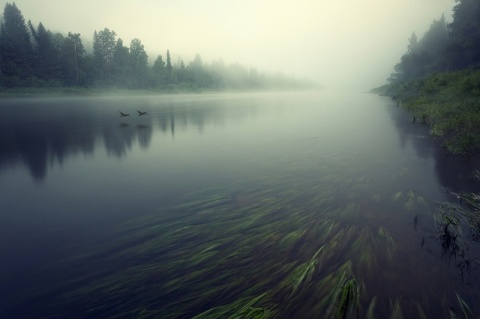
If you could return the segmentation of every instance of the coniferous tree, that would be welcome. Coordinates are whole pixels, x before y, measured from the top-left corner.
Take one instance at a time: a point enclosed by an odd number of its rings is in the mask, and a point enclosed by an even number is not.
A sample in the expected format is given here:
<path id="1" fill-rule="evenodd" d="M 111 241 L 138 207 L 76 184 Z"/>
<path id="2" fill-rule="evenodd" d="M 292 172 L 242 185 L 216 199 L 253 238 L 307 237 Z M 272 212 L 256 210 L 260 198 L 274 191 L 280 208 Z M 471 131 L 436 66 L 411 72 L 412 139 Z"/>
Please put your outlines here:
<path id="1" fill-rule="evenodd" d="M 445 62 L 444 55 L 446 46 L 448 42 L 448 31 L 444 15 L 440 19 L 433 21 L 428 31 L 418 41 L 415 33 L 409 38 L 409 42 L 406 53 L 402 57 L 400 62 L 394 68 L 395 72 L 391 75 L 388 81 L 392 83 L 413 80 L 437 72 L 445 70 Z"/>
<path id="2" fill-rule="evenodd" d="M 418 40 L 416 35 L 414 31 L 409 39 L 409 43 L 407 49 L 407 54 L 411 54 L 416 52 L 418 45 Z"/>
<path id="3" fill-rule="evenodd" d="M 33 57 L 33 52 L 30 40 L 30 35 L 23 16 L 20 10 L 16 7 L 15 3 L 11 4 L 7 3 L 4 10 L 3 21 L 0 33 L 0 52 L 2 65 L 0 66 L 1 72 L 5 76 L 11 76 L 25 78 L 32 75 Z"/>
<path id="4" fill-rule="evenodd" d="M 113 57 L 116 45 L 116 33 L 106 28 L 98 32 L 96 31 L 94 32 L 93 45 L 93 55 L 97 72 L 97 77 L 99 80 L 100 84 L 104 84 L 111 85 L 113 81 L 114 68 Z"/>
<path id="5" fill-rule="evenodd" d="M 139 39 L 136 38 L 131 41 L 130 48 L 129 62 L 130 70 L 132 76 L 134 80 L 134 87 L 138 88 L 145 87 L 148 73 L 148 56 L 145 51 L 144 46 Z"/>
<path id="6" fill-rule="evenodd" d="M 453 70 L 464 68 L 471 66 L 480 66 L 480 1 L 476 0 L 457 0 L 457 4 L 454 8 L 453 19 L 452 23 L 449 25 L 450 29 L 450 40 L 451 40 L 447 49 L 448 67 Z"/>
<path id="7" fill-rule="evenodd" d="M 152 67 L 152 84 L 154 87 L 158 87 L 162 86 L 165 82 L 166 76 L 166 70 L 165 63 L 161 55 L 158 55 Z"/>
<path id="8" fill-rule="evenodd" d="M 84 84 L 84 79 L 86 75 L 84 74 L 85 68 L 84 62 L 85 50 L 81 41 L 80 34 L 76 33 L 74 34 L 69 32 L 67 37 L 64 40 L 62 47 L 61 55 L 62 61 L 64 82 L 68 85 L 79 85 Z"/>
<path id="9" fill-rule="evenodd" d="M 190 82 L 196 87 L 201 88 L 206 88 L 211 86 L 211 79 L 205 67 L 204 67 L 202 59 L 200 55 L 196 53 L 194 60 L 188 65 L 187 70 L 189 77 Z"/>
<path id="10" fill-rule="evenodd" d="M 35 71 L 38 78 L 45 80 L 59 80 L 61 77 L 59 65 L 60 63 L 60 50 L 55 47 L 52 33 L 45 28 L 41 22 L 35 31 L 34 27 L 29 23 L 36 45 L 34 50 L 36 66 Z"/>
<path id="11" fill-rule="evenodd" d="M 123 39 L 118 38 L 115 46 L 113 56 L 113 60 L 114 76 L 117 84 L 121 86 L 127 86 L 129 82 L 128 73 L 129 52 L 129 48 L 123 45 Z"/>
<path id="12" fill-rule="evenodd" d="M 169 50 L 167 50 L 167 52 L 166 59 L 167 57 L 166 66 L 167 75 L 166 73 L 166 79 L 168 83 L 172 83 L 173 81 L 173 68 L 171 63 L 171 59 Z"/>
<path id="13" fill-rule="evenodd" d="M 253 70 L 249 71 L 240 65 L 231 65 L 227 68 L 223 63 L 204 64 L 199 54 L 186 68 L 183 60 L 179 59 L 176 65 L 172 65 L 170 51 L 167 50 L 166 61 L 159 55 L 151 67 L 148 66 L 148 56 L 140 39 L 133 39 L 129 48 L 124 46 L 121 39 L 116 40 L 116 33 L 106 28 L 98 32 L 94 31 L 93 42 L 93 54 L 87 54 L 83 46 L 80 34 L 69 32 L 67 36 L 47 30 L 41 22 L 36 29 L 30 21 L 27 25 L 20 11 L 15 4 L 6 3 L 3 19 L 0 19 L 0 86 L 16 86 L 61 85 L 69 86 L 78 85 L 93 85 L 141 88 L 154 87 L 159 88 L 164 87 L 173 88 L 186 85 L 192 88 L 250 88 L 268 83 L 284 83 L 288 80 L 284 77 L 278 82 L 262 75 Z"/>
<path id="14" fill-rule="evenodd" d="M 179 83 L 183 83 L 187 81 L 187 71 L 185 66 L 183 60 L 180 60 L 179 64 L 177 70 L 178 68 L 177 75 L 177 80 Z"/>

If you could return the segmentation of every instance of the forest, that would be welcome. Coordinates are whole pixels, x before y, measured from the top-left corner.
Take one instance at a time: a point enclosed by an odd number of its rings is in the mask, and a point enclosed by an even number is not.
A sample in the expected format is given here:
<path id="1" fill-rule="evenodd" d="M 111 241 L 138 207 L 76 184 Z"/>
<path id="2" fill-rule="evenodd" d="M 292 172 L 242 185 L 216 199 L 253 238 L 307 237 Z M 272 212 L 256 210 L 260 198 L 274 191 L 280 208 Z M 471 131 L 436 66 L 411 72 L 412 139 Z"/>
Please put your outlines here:
<path id="1" fill-rule="evenodd" d="M 390 96 L 402 106 L 413 113 L 412 122 L 417 122 L 428 126 L 431 134 L 441 139 L 443 144 L 450 153 L 463 155 L 480 153 L 480 0 L 456 0 L 456 4 L 453 10 L 452 20 L 449 24 L 443 16 L 432 22 L 429 29 L 419 39 L 415 33 L 410 36 L 406 52 L 395 66 L 393 72 L 384 85 L 371 91 Z"/>
<path id="2" fill-rule="evenodd" d="M 41 22 L 35 27 L 30 20 L 26 22 L 20 10 L 15 3 L 6 3 L 1 21 L 0 38 L 0 90 L 20 88 L 57 88 L 61 87 L 137 89 L 159 91 L 187 91 L 206 90 L 302 88 L 314 85 L 311 81 L 281 74 L 266 75 L 253 68 L 248 68 L 237 63 L 226 65 L 222 60 L 214 61 L 209 64 L 203 62 L 201 57 L 198 53 L 194 60 L 186 65 L 182 59 L 172 63 L 170 50 L 166 50 L 165 56 L 158 55 L 151 64 L 146 50 L 140 39 L 134 38 L 127 47 L 121 38 L 114 31 L 107 28 L 94 32 L 92 40 L 93 44 L 93 52 L 86 52 L 80 33 L 70 32 L 66 34 L 52 32 Z"/>

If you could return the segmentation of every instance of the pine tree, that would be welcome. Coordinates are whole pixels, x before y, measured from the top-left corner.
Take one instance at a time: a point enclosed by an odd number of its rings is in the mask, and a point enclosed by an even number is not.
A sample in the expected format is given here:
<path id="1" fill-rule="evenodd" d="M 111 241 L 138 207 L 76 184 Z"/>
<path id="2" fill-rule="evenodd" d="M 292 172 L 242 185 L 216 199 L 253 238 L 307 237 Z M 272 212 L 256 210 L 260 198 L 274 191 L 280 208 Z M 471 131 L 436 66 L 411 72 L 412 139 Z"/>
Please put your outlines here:
<path id="1" fill-rule="evenodd" d="M 1 73 L 6 76 L 14 76 L 22 78 L 26 78 L 32 74 L 32 67 L 34 63 L 33 50 L 31 45 L 29 32 L 23 16 L 20 10 L 16 7 L 15 3 L 11 4 L 7 3 L 4 10 L 3 21 L 0 33 L 0 49 Z"/>
<path id="2" fill-rule="evenodd" d="M 113 58 L 113 64 L 115 81 L 118 85 L 123 86 L 127 86 L 129 82 L 128 73 L 129 49 L 129 48 L 123 45 L 123 40 L 120 38 L 118 38 L 114 49 Z"/>
<path id="3" fill-rule="evenodd" d="M 80 34 L 76 33 L 74 34 L 70 32 L 65 39 L 62 46 L 62 50 L 61 54 L 63 63 L 63 71 L 65 84 L 70 85 L 79 85 L 83 84 L 85 76 L 84 72 L 85 68 L 83 59 L 85 54 L 85 50 L 81 41 Z"/>
<path id="4" fill-rule="evenodd" d="M 154 87 L 158 87 L 165 83 L 166 73 L 165 63 L 161 55 L 158 55 L 152 66 L 152 84 Z"/>
<path id="5" fill-rule="evenodd" d="M 167 77 L 167 82 L 169 82 L 169 83 L 173 82 L 173 68 L 171 63 L 171 59 L 169 50 L 167 50 L 167 61 L 166 68 L 167 74 L 166 79 Z"/>
<path id="6" fill-rule="evenodd" d="M 148 56 L 146 53 L 143 45 L 139 39 L 136 38 L 131 41 L 130 48 L 129 62 L 130 70 L 132 77 L 136 80 L 134 86 L 138 88 L 143 87 L 147 78 L 147 74 L 148 66 L 147 67 L 148 60 Z"/>
<path id="7" fill-rule="evenodd" d="M 112 84 L 114 72 L 114 68 L 113 57 L 116 45 L 116 33 L 106 28 L 98 32 L 94 31 L 93 48 L 93 55 L 96 67 L 97 73 L 96 77 L 100 80 L 100 84 Z"/>
<path id="8" fill-rule="evenodd" d="M 457 4 L 454 8 L 453 21 L 449 26 L 451 31 L 450 34 L 450 43 L 448 47 L 447 53 L 449 60 L 449 65 L 450 69 L 457 69 L 480 65 L 480 1 L 476 0 L 457 0 Z"/>
<path id="9" fill-rule="evenodd" d="M 46 29 L 42 23 L 39 23 L 37 29 L 34 28 L 30 21 L 29 22 L 30 29 L 35 41 L 34 53 L 35 59 L 35 67 L 34 71 L 37 77 L 44 80 L 57 80 L 61 78 L 59 65 L 60 63 L 60 50 L 54 46 L 52 33 Z"/>

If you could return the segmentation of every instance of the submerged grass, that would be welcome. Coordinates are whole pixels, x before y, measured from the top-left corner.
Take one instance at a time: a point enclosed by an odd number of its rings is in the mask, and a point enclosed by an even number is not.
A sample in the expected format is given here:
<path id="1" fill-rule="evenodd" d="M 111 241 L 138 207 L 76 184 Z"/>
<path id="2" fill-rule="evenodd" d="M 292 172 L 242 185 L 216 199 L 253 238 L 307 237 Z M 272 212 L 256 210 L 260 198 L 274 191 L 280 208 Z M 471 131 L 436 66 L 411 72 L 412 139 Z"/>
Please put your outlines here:
<path id="1" fill-rule="evenodd" d="M 213 308 L 206 311 L 200 314 L 194 316 L 192 319 L 213 319 L 220 318 L 235 319 L 239 318 L 252 319 L 269 319 L 278 317 L 276 311 L 272 308 L 266 308 L 260 307 L 256 304 L 260 302 L 267 294 L 265 293 L 254 298 L 247 302 L 246 300 L 242 299 L 233 303 L 218 307 Z"/>
<path id="2" fill-rule="evenodd" d="M 318 263 L 318 255 L 324 251 L 324 246 L 322 246 L 314 255 L 311 259 L 296 268 L 287 279 L 288 283 L 287 286 L 291 289 L 290 298 L 294 295 L 302 285 L 308 285 L 311 281 L 315 270 Z"/>
<path id="3" fill-rule="evenodd" d="M 119 225 L 103 240 L 97 240 L 90 252 L 77 255 L 63 262 L 62 266 L 82 275 L 68 276 L 58 281 L 56 289 L 64 291 L 63 297 L 50 301 L 53 313 L 66 305 L 79 311 L 79 317 L 184 318 L 383 318 L 402 318 L 404 308 L 418 309 L 413 317 L 424 318 L 429 310 L 414 302 L 407 303 L 399 291 L 397 296 L 382 296 L 378 290 L 372 296 L 368 288 L 375 285 L 383 268 L 395 269 L 397 245 L 388 226 L 372 225 L 360 219 L 362 207 L 354 202 L 335 195 L 330 186 L 312 188 L 308 191 L 298 185 L 278 189 L 268 185 L 236 191 L 212 189 L 185 196 L 183 203 Z M 424 204 L 417 193 L 410 191 L 395 194 L 390 198 L 406 211 L 405 203 L 413 199 L 417 209 Z M 457 302 L 461 313 L 470 311 L 466 302 Z M 455 221 L 447 213 L 442 221 Z M 396 285 L 393 281 L 385 285 Z M 111 235 L 116 241 L 109 240 Z"/>

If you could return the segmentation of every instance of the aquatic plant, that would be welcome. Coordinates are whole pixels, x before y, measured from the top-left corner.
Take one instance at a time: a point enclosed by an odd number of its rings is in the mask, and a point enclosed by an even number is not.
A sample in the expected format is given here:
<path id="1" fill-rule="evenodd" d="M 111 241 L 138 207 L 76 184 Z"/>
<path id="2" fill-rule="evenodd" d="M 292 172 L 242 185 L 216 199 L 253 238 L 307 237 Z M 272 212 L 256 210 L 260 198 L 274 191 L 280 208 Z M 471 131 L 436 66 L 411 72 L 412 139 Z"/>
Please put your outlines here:
<path id="1" fill-rule="evenodd" d="M 403 193 L 404 192 L 400 191 L 396 193 L 392 196 L 392 199 L 395 201 L 397 201 L 403 198 Z"/>
<path id="2" fill-rule="evenodd" d="M 363 207 L 354 201 L 335 194 L 331 186 L 313 186 L 306 191 L 302 180 L 287 187 L 275 188 L 268 182 L 261 187 L 203 190 L 190 194 L 185 194 L 180 203 L 117 225 L 103 240 L 97 239 L 89 252 L 83 252 L 62 262 L 62 267 L 87 275 L 66 277 L 50 286 L 59 291 L 65 291 L 62 296 L 50 301 L 52 309 L 58 309 L 66 303 L 83 311 L 79 316 L 102 317 L 127 316 L 141 318 L 159 317 L 164 318 L 312 318 L 321 314 L 323 318 L 401 318 L 410 314 L 424 319 L 431 309 L 406 299 L 391 277 L 379 277 L 384 267 L 396 270 L 397 241 L 389 231 L 392 226 L 373 223 L 369 220 L 362 220 L 361 211 Z M 445 205 L 436 215 L 437 237 L 451 244 L 460 240 L 458 227 L 464 224 L 456 209 Z M 411 191 L 400 195 L 396 207 L 402 207 L 410 198 L 415 198 L 416 205 L 421 205 L 418 193 Z M 378 287 L 371 288 L 379 278 L 388 278 L 389 295 L 384 297 Z M 456 312 L 462 312 L 460 303 Z"/>
<path id="3" fill-rule="evenodd" d="M 298 290 L 302 285 L 307 285 L 311 282 L 313 275 L 314 271 L 315 271 L 318 264 L 318 257 L 324 250 L 324 246 L 321 246 L 311 259 L 296 268 L 291 274 L 288 278 L 286 284 L 291 290 L 290 296 L 292 297 Z"/>
<path id="4" fill-rule="evenodd" d="M 274 307 L 266 308 L 256 306 L 256 304 L 261 302 L 261 301 L 268 293 L 264 293 L 248 301 L 248 303 L 246 299 L 242 299 L 232 303 L 222 306 L 213 308 L 206 311 L 200 314 L 194 316 L 192 319 L 212 319 L 221 318 L 234 319 L 238 318 L 253 319 L 269 319 L 277 317 L 277 313 L 274 309 Z"/>
<path id="5" fill-rule="evenodd" d="M 390 302 L 392 310 L 390 317 L 390 319 L 403 319 L 402 309 L 399 298 L 394 300 L 393 304 L 391 300 Z"/>
<path id="6" fill-rule="evenodd" d="M 338 318 L 352 318 L 357 317 L 358 313 L 358 308 L 360 304 L 360 292 L 357 282 L 354 278 L 350 278 L 341 288 L 340 297 L 339 297 L 337 309 L 335 317 Z"/>
<path id="7" fill-rule="evenodd" d="M 367 309 L 365 317 L 367 319 L 375 319 L 375 309 L 377 300 L 377 296 L 374 296 L 370 302 Z"/>

